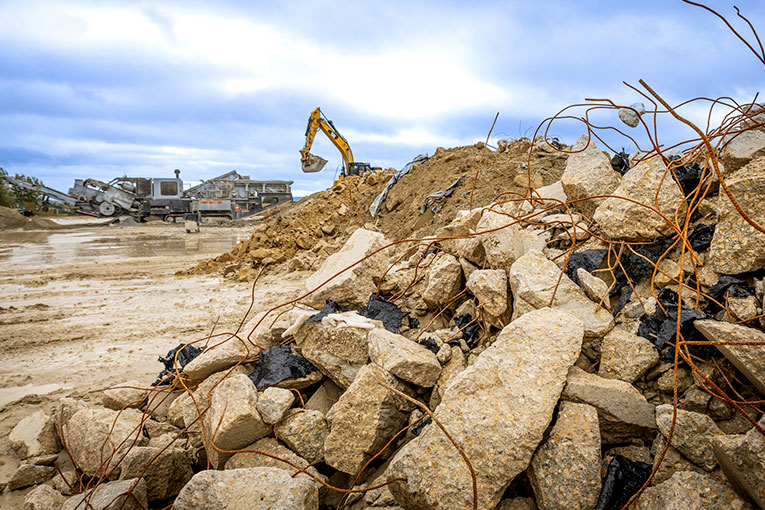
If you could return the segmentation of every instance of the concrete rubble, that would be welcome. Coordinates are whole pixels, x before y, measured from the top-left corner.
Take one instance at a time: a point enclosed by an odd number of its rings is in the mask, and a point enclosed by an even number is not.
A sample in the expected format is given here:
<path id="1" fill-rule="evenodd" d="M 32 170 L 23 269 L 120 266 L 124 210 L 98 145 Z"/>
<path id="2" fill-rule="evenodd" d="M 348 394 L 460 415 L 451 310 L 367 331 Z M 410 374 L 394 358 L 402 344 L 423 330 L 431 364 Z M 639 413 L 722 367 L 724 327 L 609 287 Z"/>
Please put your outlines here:
<path id="1" fill-rule="evenodd" d="M 735 401 L 765 400 L 765 345 L 764 320 L 763 236 L 741 219 L 722 190 L 702 201 L 688 229 L 705 226 L 710 243 L 679 259 L 679 242 L 654 263 L 646 253 L 659 235 L 675 235 L 665 219 L 684 214 L 689 202 L 658 156 L 637 162 L 622 176 L 593 141 L 586 150 L 584 137 L 563 157 L 540 138 L 533 145 L 537 159 L 553 163 L 544 180 L 532 174 L 539 197 L 484 200 L 468 210 L 468 188 L 460 189 L 420 216 L 421 202 L 407 185 L 419 165 L 393 187 L 374 220 L 360 228 L 349 206 L 333 207 L 308 231 L 299 233 L 295 224 L 281 227 L 301 238 L 289 248 L 273 222 L 229 254 L 216 258 L 236 280 L 257 272 L 259 260 L 300 273 L 301 296 L 276 312 L 256 310 L 236 335 L 214 338 L 175 378 L 175 385 L 123 378 L 80 399 L 65 398 L 14 423 L 7 442 L 18 460 L 1 483 L 7 492 L 30 487 L 24 506 L 31 509 L 118 508 L 231 509 L 252 507 L 291 510 L 380 510 L 473 509 L 473 476 L 480 510 L 592 509 L 606 493 L 606 472 L 624 459 L 658 471 L 634 506 L 638 509 L 746 509 L 765 506 L 765 437 L 752 423 L 765 424 L 757 409 L 721 398 L 719 391 L 736 390 Z M 742 207 L 763 225 L 765 136 L 758 130 L 731 140 L 721 151 L 726 182 Z M 674 361 L 676 321 L 663 322 L 662 310 L 678 312 L 673 297 L 683 279 L 683 319 L 692 308 L 695 318 L 682 325 L 681 334 L 689 342 Z M 475 168 L 484 146 L 477 146 L 461 153 L 440 149 L 430 160 Z M 286 376 L 255 386 L 265 361 L 274 352 L 287 352 Z M 634 281 L 627 285 L 615 261 L 625 262 L 630 249 L 642 255 L 626 269 Z M 349 183 L 373 184 L 350 176 L 326 195 L 347 196 Z M 528 182 L 524 158 L 512 161 L 524 190 Z M 391 216 L 420 225 L 414 231 L 385 221 Z M 382 248 L 415 232 L 423 240 Z M 498 154 L 510 158 L 515 142 L 504 141 Z M 277 245 L 261 246 L 268 236 L 280 237 Z"/>

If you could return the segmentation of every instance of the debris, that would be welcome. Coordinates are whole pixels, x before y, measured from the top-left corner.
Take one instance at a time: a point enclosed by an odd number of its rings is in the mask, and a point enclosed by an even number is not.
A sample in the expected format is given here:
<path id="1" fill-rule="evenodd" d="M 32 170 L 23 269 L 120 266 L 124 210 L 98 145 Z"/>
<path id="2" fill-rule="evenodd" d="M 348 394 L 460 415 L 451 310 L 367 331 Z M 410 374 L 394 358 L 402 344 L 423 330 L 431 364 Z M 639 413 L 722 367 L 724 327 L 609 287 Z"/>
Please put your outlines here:
<path id="1" fill-rule="evenodd" d="M 513 317 L 517 317 L 531 310 L 549 306 L 568 312 L 583 322 L 585 327 L 585 337 L 599 337 L 607 333 L 614 326 L 614 319 L 609 312 L 586 297 L 583 290 L 565 275 L 561 275 L 561 271 L 555 263 L 547 259 L 543 254 L 534 252 L 523 256 L 510 267 L 509 275 L 510 285 L 514 296 Z"/>
<path id="2" fill-rule="evenodd" d="M 666 167 L 661 157 L 652 157 L 637 164 L 623 177 L 619 186 L 611 193 L 612 197 L 606 198 L 596 209 L 593 218 L 604 234 L 613 240 L 637 241 L 654 239 L 657 234 L 667 235 L 673 232 L 671 226 L 662 217 L 647 206 L 655 208 L 668 218 L 684 215 L 686 202 L 682 191 L 672 179 L 665 178 Z"/>
<path id="3" fill-rule="evenodd" d="M 61 443 L 55 428 L 54 419 L 40 410 L 22 419 L 12 430 L 8 436 L 8 441 L 19 459 L 23 460 L 42 455 L 58 453 L 61 448 Z"/>
<path id="4" fill-rule="evenodd" d="M 384 298 L 376 294 L 371 294 L 366 309 L 359 311 L 360 315 L 374 320 L 378 320 L 382 322 L 385 329 L 393 333 L 398 333 L 405 314 L 399 309 L 397 305 L 388 301 Z"/>
<path id="5" fill-rule="evenodd" d="M 367 363 L 369 357 L 368 342 L 367 338 L 370 330 L 365 327 L 330 327 L 323 324 L 327 317 L 320 323 L 307 322 L 295 335 L 296 344 L 301 350 L 304 357 L 323 374 L 330 378 L 340 387 L 347 388 L 354 379 L 362 366 Z"/>
<path id="6" fill-rule="evenodd" d="M 745 297 L 754 295 L 754 290 L 744 281 L 734 277 L 726 275 L 721 275 L 717 283 L 710 288 L 709 295 L 712 299 L 725 306 L 728 297 Z M 713 314 L 722 308 L 712 300 L 706 309 L 708 313 Z"/>
<path id="7" fill-rule="evenodd" d="M 705 336 L 708 340 L 716 342 L 724 342 L 728 344 L 718 344 L 714 346 L 763 394 L 765 394 L 765 349 L 765 333 L 750 327 L 711 320 L 699 320 L 694 323 L 695 328 Z M 761 345 L 735 345 L 739 343 L 749 343 L 758 341 Z"/>
<path id="8" fill-rule="evenodd" d="M 673 355 L 676 336 L 678 317 L 680 322 L 680 331 L 685 341 L 702 340 L 693 327 L 694 321 L 708 318 L 707 314 L 688 308 L 684 305 L 680 305 L 680 312 L 678 316 L 678 296 L 676 292 L 665 287 L 658 294 L 658 301 L 661 306 L 657 306 L 654 314 L 650 316 L 644 314 L 640 319 L 640 324 L 637 335 L 650 340 L 660 352 L 667 346 L 668 350 L 665 354 L 665 359 L 670 359 Z M 688 347 L 693 353 L 707 357 L 712 349 L 702 345 L 689 345 Z M 662 306 L 666 312 L 662 310 Z"/>
<path id="9" fill-rule="evenodd" d="M 158 360 L 166 367 L 158 376 L 152 386 L 163 385 L 172 385 L 177 374 L 182 372 L 184 367 L 188 364 L 200 354 L 203 350 L 193 345 L 181 343 L 176 347 L 168 352 L 165 357 L 159 357 Z M 176 374 L 176 360 L 178 366 Z"/>
<path id="10" fill-rule="evenodd" d="M 244 448 L 244 450 L 256 450 L 242 452 L 234 454 L 226 463 L 225 470 L 259 467 L 277 468 L 283 470 L 291 475 L 295 472 L 295 468 L 284 462 L 268 456 L 271 455 L 291 462 L 301 468 L 307 468 L 307 472 L 321 479 L 325 478 L 313 467 L 309 467 L 309 462 L 299 456 L 272 437 L 266 437 Z M 297 478 L 301 478 L 313 483 L 317 483 L 307 474 L 297 474 Z M 262 452 L 269 455 L 264 455 L 256 452 Z"/>
<path id="11" fill-rule="evenodd" d="M 647 488 L 638 500 L 635 506 L 636 510 L 676 509 L 693 510 L 752 510 L 752 506 L 740 498 L 727 483 L 718 481 L 707 475 L 689 471 L 684 471 L 673 474 L 671 478 L 660 484 Z"/>
<path id="12" fill-rule="evenodd" d="M 670 441 L 671 445 L 692 462 L 708 471 L 712 471 L 716 467 L 717 463 L 712 447 L 714 435 L 724 435 L 709 415 L 678 409 L 673 433 Z M 657 426 L 662 435 L 667 438 L 672 423 L 673 407 L 670 403 L 656 406 L 656 418 Z"/>
<path id="13" fill-rule="evenodd" d="M 638 126 L 641 116 L 646 113 L 645 106 L 642 102 L 637 102 L 632 104 L 627 108 L 622 108 L 618 110 L 618 117 L 627 126 L 634 128 Z"/>
<path id="14" fill-rule="evenodd" d="M 386 184 L 382 192 L 377 196 L 369 207 L 370 215 L 374 218 L 380 211 L 383 203 L 392 187 L 417 164 L 427 161 L 429 158 L 427 154 L 420 154 L 407 164 L 399 171 L 392 176 Z"/>
<path id="15" fill-rule="evenodd" d="M 103 408 L 86 408 L 77 412 L 64 424 L 62 440 L 77 467 L 88 476 L 102 476 L 112 471 L 116 463 L 129 448 L 136 446 L 144 446 L 149 439 L 142 434 L 143 415 L 140 411 L 129 409 L 119 412 Z"/>
<path id="16" fill-rule="evenodd" d="M 475 270 L 467 280 L 466 286 L 478 300 L 480 306 L 486 315 L 488 320 L 495 326 L 500 328 L 509 322 L 510 316 L 510 305 L 509 287 L 506 270 L 502 269 L 487 269 L 483 270 Z"/>
<path id="17" fill-rule="evenodd" d="M 409 389 L 384 369 L 372 363 L 363 366 L 356 377 L 327 415 L 330 431 L 324 444 L 325 463 L 340 471 L 353 475 L 407 423 L 408 413 L 412 407 L 408 402 L 384 386 L 389 386 L 405 393 L 410 393 Z"/>
<path id="18" fill-rule="evenodd" d="M 706 250 L 710 247 L 716 227 L 716 224 L 699 224 L 688 237 L 688 240 L 694 250 L 698 252 L 702 252 Z"/>
<path id="19" fill-rule="evenodd" d="M 21 463 L 12 475 L 10 479 L 7 483 L 7 490 L 12 491 L 41 483 L 53 477 L 56 472 L 55 467 L 45 466 L 40 466 L 33 464 Z"/>
<path id="20" fill-rule="evenodd" d="M 55 510 L 60 509 L 66 499 L 63 495 L 48 485 L 40 485 L 28 493 L 24 500 L 24 510 Z"/>
<path id="21" fill-rule="evenodd" d="M 436 256 L 435 260 L 430 266 L 428 272 L 428 278 L 426 287 L 422 294 L 422 299 L 431 310 L 447 304 L 459 291 L 463 282 L 462 267 L 457 258 L 452 255 L 445 253 L 441 253 Z"/>
<path id="22" fill-rule="evenodd" d="M 331 379 L 327 379 L 322 384 L 312 395 L 305 405 L 305 409 L 316 410 L 321 412 L 326 416 L 332 406 L 336 403 L 343 391 L 343 389 L 336 385 Z"/>
<path id="23" fill-rule="evenodd" d="M 651 342 L 641 337 L 629 333 L 619 328 L 614 328 L 603 338 L 600 362 L 598 373 L 599 377 L 618 379 L 630 383 L 634 382 L 659 362 L 659 355 Z"/>
<path id="24" fill-rule="evenodd" d="M 597 410 L 589 405 L 566 402 L 562 402 L 558 414 L 557 421 L 550 432 L 550 436 L 535 452 L 527 472 L 538 506 L 547 510 L 564 510 L 573 508 L 590 509 L 594 507 L 601 489 L 600 465 L 601 443 Z"/>
<path id="25" fill-rule="evenodd" d="M 305 298 L 304 302 L 310 306 L 316 307 L 321 306 L 330 298 L 345 306 L 360 308 L 366 305 L 368 296 L 376 292 L 376 286 L 370 275 L 380 275 L 384 270 L 384 258 L 379 254 L 375 256 L 369 256 L 389 243 L 382 234 L 361 228 L 355 231 L 341 249 L 327 258 L 318 270 L 305 281 L 305 290 L 314 292 Z"/>
<path id="26" fill-rule="evenodd" d="M 712 440 L 713 449 L 717 460 L 728 479 L 741 494 L 748 495 L 750 499 L 762 508 L 765 508 L 765 437 L 757 428 L 753 428 L 744 435 L 729 435 L 715 436 Z M 759 420 L 760 427 L 765 427 L 765 417 Z"/>
<path id="27" fill-rule="evenodd" d="M 496 269 L 505 269 L 518 259 L 527 253 L 534 251 L 540 252 L 546 247 L 546 241 L 537 232 L 522 228 L 512 217 L 512 204 L 502 204 L 486 209 L 477 226 L 477 232 L 488 232 L 480 235 L 480 240 L 484 248 L 487 266 Z"/>
<path id="28" fill-rule="evenodd" d="M 276 425 L 274 429 L 274 435 L 298 455 L 311 463 L 324 462 L 324 445 L 329 432 L 329 427 L 324 415 L 320 411 L 312 410 L 293 410 L 290 414 Z"/>
<path id="29" fill-rule="evenodd" d="M 633 461 L 621 455 L 615 455 L 609 464 L 601 492 L 594 510 L 621 510 L 624 506 L 638 491 L 649 477 L 652 469 L 651 465 L 641 461 Z"/>
<path id="30" fill-rule="evenodd" d="M 307 320 L 307 322 L 321 322 L 323 318 L 331 314 L 337 313 L 341 313 L 347 311 L 347 309 L 341 305 L 331 300 L 327 300 L 318 313 L 310 316 Z"/>
<path id="31" fill-rule="evenodd" d="M 183 449 L 176 447 L 165 448 L 147 447 L 132 447 L 127 453 L 121 464 L 120 480 L 142 478 L 146 483 L 147 498 L 148 502 L 165 500 L 175 496 L 191 478 L 193 474 L 188 457 Z"/>
<path id="32" fill-rule="evenodd" d="M 441 208 L 437 206 L 431 207 L 434 203 L 438 203 L 442 200 L 451 196 L 456 188 L 461 183 L 462 177 L 458 177 L 453 183 L 443 190 L 433 193 L 427 196 L 425 201 L 420 210 L 421 215 L 427 210 L 430 209 L 436 214 Z"/>
<path id="33" fill-rule="evenodd" d="M 573 147 L 560 180 L 568 200 L 577 200 L 572 206 L 591 218 L 597 207 L 606 199 L 589 197 L 609 195 L 621 184 L 621 175 L 613 169 L 608 157 L 598 148 L 594 139 L 590 139 L 587 134 L 583 134 L 577 141 Z"/>
<path id="34" fill-rule="evenodd" d="M 759 232 L 742 218 L 725 192 L 720 192 L 718 203 L 718 221 L 709 253 L 709 259 L 714 270 L 722 274 L 738 274 L 757 270 L 765 267 L 765 233 Z M 760 156 L 726 179 L 727 187 L 747 216 L 759 225 L 765 225 L 765 203 L 762 199 L 765 194 L 765 156 Z"/>
<path id="35" fill-rule="evenodd" d="M 435 386 L 441 371 L 441 365 L 434 353 L 422 346 L 402 336 L 383 329 L 375 329 L 370 332 L 368 337 L 369 345 L 369 354 L 372 362 L 382 367 L 398 378 L 424 388 L 429 388 Z"/>
<path id="36" fill-rule="evenodd" d="M 258 349 L 253 347 L 246 342 L 237 338 L 229 338 L 224 343 L 207 348 L 205 351 L 200 353 L 183 367 L 183 373 L 192 381 L 201 381 L 213 374 L 227 369 L 242 362 L 249 357 L 254 357 Z"/>
<path id="37" fill-rule="evenodd" d="M 241 448 L 271 433 L 271 426 L 263 422 L 257 409 L 258 395 L 249 378 L 243 374 L 236 374 L 223 379 L 212 391 L 209 408 L 204 416 L 205 427 L 208 432 L 205 438 L 205 447 L 211 467 L 221 469 L 232 454 L 217 450 L 233 450 Z"/>
<path id="38" fill-rule="evenodd" d="M 173 505 L 174 510 L 206 510 L 212 508 L 229 510 L 256 503 L 258 507 L 274 510 L 315 510 L 319 507 L 318 491 L 315 483 L 303 476 L 293 478 L 290 472 L 276 467 L 251 467 L 253 468 L 234 469 L 222 471 L 208 470 L 196 473 L 185 487 L 180 492 Z"/>
<path id="39" fill-rule="evenodd" d="M 85 493 L 73 496 L 66 500 L 60 510 L 81 510 L 86 508 L 90 510 L 145 510 L 148 506 L 147 494 L 145 481 L 141 478 L 102 483 Z"/>
<path id="40" fill-rule="evenodd" d="M 732 132 L 729 139 L 725 141 L 720 155 L 721 169 L 724 177 L 729 176 L 756 158 L 765 154 L 765 133 L 760 129 L 752 129 L 742 132 Z"/>
<path id="41" fill-rule="evenodd" d="M 622 176 L 628 172 L 630 168 L 629 154 L 626 153 L 623 148 L 621 152 L 617 153 L 612 157 L 610 162 L 612 168 Z"/>
<path id="42" fill-rule="evenodd" d="M 259 396 L 257 404 L 257 409 L 265 423 L 270 424 L 275 424 L 285 417 L 295 400 L 295 397 L 292 391 L 285 389 L 273 387 L 268 387 Z"/>
<path id="43" fill-rule="evenodd" d="M 142 388 L 143 383 L 136 380 L 131 380 L 103 391 L 103 405 L 108 408 L 118 411 L 128 407 L 135 408 L 141 408 L 146 402 L 147 390 Z"/>
<path id="44" fill-rule="evenodd" d="M 578 270 L 582 269 L 590 273 L 599 268 L 608 251 L 605 249 L 591 249 L 578 252 L 572 253 L 568 260 L 565 271 L 566 275 L 577 285 L 581 285 L 578 275 Z"/>
<path id="45" fill-rule="evenodd" d="M 626 382 L 614 379 L 607 379 L 586 372 L 575 366 L 568 371 L 567 383 L 562 395 L 562 399 L 574 402 L 589 404 L 598 410 L 601 434 L 604 444 L 614 444 L 633 437 L 640 437 L 653 433 L 656 428 L 656 421 L 654 415 L 654 405 L 646 401 L 645 397 L 633 386 Z"/>
<path id="46" fill-rule="evenodd" d="M 434 415 L 461 447 L 470 460 L 477 479 L 478 508 L 495 508 L 512 479 L 526 469 L 551 419 L 569 367 L 573 365 L 580 350 L 584 332 L 582 324 L 576 317 L 561 311 L 545 308 L 527 314 L 509 324 L 500 334 L 495 342 L 478 356 L 474 363 L 459 376 L 460 384 L 449 384 Z M 435 423 L 428 424 L 418 437 L 400 449 L 388 467 L 387 474 L 389 480 L 399 479 L 389 486 L 400 507 L 409 508 L 470 508 L 473 501 L 472 480 L 467 466 L 460 454 Z"/>
<path id="47" fill-rule="evenodd" d="M 474 349 L 480 336 L 480 326 L 477 320 L 474 320 L 472 315 L 467 314 L 457 316 L 453 318 L 455 325 L 452 329 L 462 330 L 462 336 L 458 337 L 465 342 L 470 349 Z M 448 343 L 452 345 L 460 345 L 459 339 L 455 340 L 452 340 Z"/>
<path id="48" fill-rule="evenodd" d="M 601 279 L 593 275 L 582 268 L 578 268 L 576 273 L 578 282 L 587 296 L 594 302 L 599 304 L 605 308 L 610 310 L 609 289 L 607 284 Z"/>
<path id="49" fill-rule="evenodd" d="M 701 181 L 701 175 L 702 171 L 698 164 L 694 163 L 687 163 L 683 165 L 676 166 L 672 162 L 680 160 L 681 156 L 669 156 L 668 159 L 670 162 L 669 168 L 671 168 L 673 177 L 681 188 L 685 196 L 687 197 L 693 194 L 698 187 Z"/>
<path id="50" fill-rule="evenodd" d="M 261 351 L 253 371 L 249 377 L 259 390 L 282 383 L 286 381 L 299 380 L 318 370 L 313 364 L 304 357 L 293 353 L 290 345 L 280 345 Z"/>

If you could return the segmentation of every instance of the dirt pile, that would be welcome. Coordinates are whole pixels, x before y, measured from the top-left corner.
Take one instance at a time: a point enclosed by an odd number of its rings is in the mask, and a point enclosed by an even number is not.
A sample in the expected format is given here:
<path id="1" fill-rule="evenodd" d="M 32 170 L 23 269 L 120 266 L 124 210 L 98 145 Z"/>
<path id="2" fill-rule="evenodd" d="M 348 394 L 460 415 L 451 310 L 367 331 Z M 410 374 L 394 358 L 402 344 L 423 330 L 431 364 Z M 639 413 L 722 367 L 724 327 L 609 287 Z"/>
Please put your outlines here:
<path id="1" fill-rule="evenodd" d="M 59 229 L 64 228 L 59 224 L 49 219 L 34 217 L 26 217 L 22 215 L 16 210 L 0 206 L 0 230 L 10 230 L 14 229 L 29 230 L 52 229 Z"/>
<path id="2" fill-rule="evenodd" d="M 488 205 L 500 193 L 524 191 L 528 179 L 527 162 L 531 143 L 527 138 L 508 144 L 501 152 L 484 148 L 484 143 L 448 149 L 439 148 L 429 160 L 415 166 L 393 186 L 378 215 L 373 219 L 368 208 L 395 171 L 390 170 L 363 177 L 350 177 L 333 187 L 305 198 L 276 214 L 269 215 L 256 227 L 250 240 L 239 245 L 232 251 L 196 266 L 184 274 L 195 274 L 224 271 L 243 280 L 253 278 L 260 264 L 276 264 L 288 261 L 299 254 L 306 253 L 292 263 L 292 269 L 314 269 L 321 259 L 339 247 L 355 229 L 363 225 L 372 226 L 391 240 L 431 235 L 452 221 L 457 211 L 470 208 L 470 195 L 476 171 L 480 169 L 473 194 L 473 208 Z M 566 156 L 542 143 L 534 147 L 530 160 L 532 181 L 535 186 L 551 184 L 559 179 L 565 166 Z M 433 214 L 430 209 L 423 214 L 422 209 L 428 196 L 448 187 L 457 180 L 461 180 L 452 195 L 436 204 L 437 213 Z"/>

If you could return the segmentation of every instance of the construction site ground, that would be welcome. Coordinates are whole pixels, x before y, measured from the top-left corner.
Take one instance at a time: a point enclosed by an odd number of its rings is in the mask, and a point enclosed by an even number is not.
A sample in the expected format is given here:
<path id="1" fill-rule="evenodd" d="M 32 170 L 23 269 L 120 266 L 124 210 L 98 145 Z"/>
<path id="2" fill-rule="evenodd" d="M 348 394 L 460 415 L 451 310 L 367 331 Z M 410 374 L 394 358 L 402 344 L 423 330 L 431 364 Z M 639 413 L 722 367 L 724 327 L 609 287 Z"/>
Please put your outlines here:
<path id="1" fill-rule="evenodd" d="M 233 248 L 236 243 L 250 238 L 250 228 L 202 227 L 200 234 L 187 234 L 182 226 L 158 222 L 131 228 L 96 226 L 54 230 L 0 231 L 0 342 L 3 360 L 0 367 L 0 473 L 3 480 L 19 464 L 7 442 L 7 434 L 20 419 L 40 408 L 49 412 L 62 395 L 90 399 L 89 392 L 113 385 L 115 380 L 149 380 L 163 368 L 156 358 L 179 343 L 206 336 L 215 325 L 216 331 L 234 330 L 249 305 L 250 285 L 211 275 L 176 278 L 174 273 Z M 258 285 L 256 306 L 283 301 L 301 285 L 305 274 L 278 275 L 278 285 L 272 281 L 276 276 L 265 275 Z M 1 493 L 0 508 L 20 508 L 27 490 Z"/>

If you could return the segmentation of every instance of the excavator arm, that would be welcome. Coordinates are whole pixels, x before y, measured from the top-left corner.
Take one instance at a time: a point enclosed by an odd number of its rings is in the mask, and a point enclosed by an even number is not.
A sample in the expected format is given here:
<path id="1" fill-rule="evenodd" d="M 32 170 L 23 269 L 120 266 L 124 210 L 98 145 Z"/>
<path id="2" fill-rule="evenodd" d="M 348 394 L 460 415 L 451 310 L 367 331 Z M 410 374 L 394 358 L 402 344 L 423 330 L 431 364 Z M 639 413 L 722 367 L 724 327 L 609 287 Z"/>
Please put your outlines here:
<path id="1" fill-rule="evenodd" d="M 302 167 L 303 172 L 310 173 L 320 171 L 325 165 L 327 160 L 310 153 L 311 148 L 318 130 L 320 130 L 324 133 L 340 152 L 344 163 L 344 173 L 351 168 L 354 161 L 353 155 L 350 147 L 346 139 L 337 131 L 332 122 L 323 115 L 318 106 L 310 115 L 306 131 L 304 148 L 300 150 Z"/>

